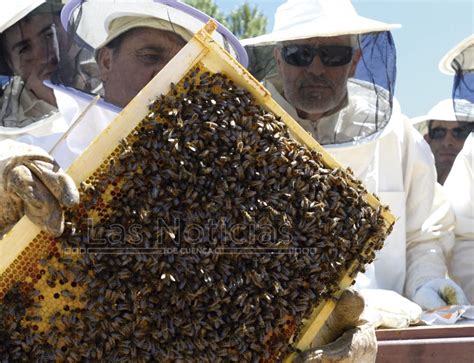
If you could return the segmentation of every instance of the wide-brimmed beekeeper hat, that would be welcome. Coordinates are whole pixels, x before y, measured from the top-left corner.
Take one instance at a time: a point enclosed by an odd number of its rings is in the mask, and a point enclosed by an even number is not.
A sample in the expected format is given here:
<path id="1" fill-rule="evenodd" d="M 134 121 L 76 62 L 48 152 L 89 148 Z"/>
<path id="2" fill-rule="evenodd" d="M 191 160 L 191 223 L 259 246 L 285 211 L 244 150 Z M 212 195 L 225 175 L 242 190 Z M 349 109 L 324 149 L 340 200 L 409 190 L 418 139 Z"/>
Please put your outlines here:
<path id="1" fill-rule="evenodd" d="M 2 9 L 0 12 L 0 33 L 3 33 L 7 29 L 13 25 L 24 17 L 29 13 L 45 2 L 45 0 L 17 0 L 15 1 L 7 1 L 2 4 Z"/>
<path id="2" fill-rule="evenodd" d="M 12 1 L 4 1 L 2 4 L 2 8 L 0 12 L 0 33 L 2 33 L 7 29 L 23 18 L 27 15 L 35 10 L 39 13 L 39 12 L 44 11 L 53 12 L 62 10 L 63 5 L 59 0 L 16 0 Z"/>
<path id="3" fill-rule="evenodd" d="M 274 27 L 271 33 L 256 37 L 247 39 L 241 42 L 245 45 L 265 45 L 279 42 L 317 37 L 324 37 L 337 36 L 349 34 L 360 34 L 385 31 L 401 27 L 401 24 L 389 24 L 364 17 L 358 15 L 350 0 L 289 0 L 276 9 Z"/>
<path id="4" fill-rule="evenodd" d="M 454 75 L 453 80 L 452 99 L 455 111 L 458 121 L 474 121 L 474 33 L 459 43 L 449 51 L 446 54 L 441 60 L 439 64 L 440 71 L 449 75 Z"/>
<path id="5" fill-rule="evenodd" d="M 61 15 L 62 22 L 68 32 L 74 34 L 76 40 L 79 44 L 95 51 L 113 38 L 133 28 L 146 25 L 140 25 L 143 21 L 148 22 L 151 27 L 175 32 L 186 40 L 190 38 L 187 34 L 193 34 L 202 28 L 211 18 L 200 11 L 188 5 L 175 0 L 118 0 L 114 1 L 100 0 L 71 0 L 64 8 Z M 247 53 L 236 37 L 223 25 L 218 23 L 218 28 L 213 34 L 213 38 L 221 45 L 243 65 L 247 67 L 248 61 Z M 166 27 L 160 26 L 159 24 L 168 23 Z M 154 18 L 162 21 L 153 21 L 149 18 Z M 117 20 L 123 17 L 129 17 L 124 20 Z"/>
<path id="6" fill-rule="evenodd" d="M 474 72 L 474 33 L 468 37 L 459 43 L 449 51 L 446 54 L 441 60 L 439 64 L 439 68 L 441 72 L 450 75 L 456 74 L 456 71 L 467 71 Z"/>
<path id="7" fill-rule="evenodd" d="M 412 121 L 413 124 L 418 124 L 429 121 L 433 120 L 446 121 L 459 121 L 456 117 L 455 111 L 453 105 L 453 101 L 450 97 L 449 99 L 445 99 L 439 102 L 434 106 L 424 115 L 413 118 Z"/>
<path id="8" fill-rule="evenodd" d="M 135 14 L 125 13 L 113 13 L 106 21 L 105 27 L 106 25 L 108 35 L 104 42 L 98 46 L 97 50 L 105 46 L 121 35 L 132 29 L 143 27 L 152 28 L 172 32 L 178 35 L 187 42 L 192 38 L 193 34 L 191 31 L 179 25 L 171 23 L 167 20 L 166 20 L 151 16 L 136 16 Z"/>
<path id="9" fill-rule="evenodd" d="M 474 119 L 471 110 L 471 104 L 466 100 L 454 100 L 450 98 L 449 99 L 445 99 L 439 102 L 429 110 L 427 114 L 413 118 L 411 120 L 416 129 L 422 134 L 426 134 L 428 131 L 428 122 L 433 120 L 453 122 L 459 121 L 468 122 L 474 122 Z M 460 106 L 464 105 L 464 107 Z"/>

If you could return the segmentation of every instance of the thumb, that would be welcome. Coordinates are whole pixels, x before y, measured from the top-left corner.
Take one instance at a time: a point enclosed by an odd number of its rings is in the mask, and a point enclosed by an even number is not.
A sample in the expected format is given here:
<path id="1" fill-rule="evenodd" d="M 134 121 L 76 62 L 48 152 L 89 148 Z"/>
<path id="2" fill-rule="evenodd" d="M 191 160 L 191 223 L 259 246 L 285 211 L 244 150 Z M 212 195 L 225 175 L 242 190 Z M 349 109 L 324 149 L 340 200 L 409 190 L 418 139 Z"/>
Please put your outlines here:
<path id="1" fill-rule="evenodd" d="M 79 203 L 79 193 L 72 178 L 70 177 L 61 170 L 57 164 L 50 163 L 43 161 L 33 160 L 30 160 L 23 162 L 45 186 L 58 201 L 62 205 L 66 207 L 73 207 Z"/>
<path id="2" fill-rule="evenodd" d="M 470 305 L 470 304 L 467 298 L 461 288 L 454 283 L 452 283 L 445 286 L 441 289 L 441 295 L 443 299 L 446 303 L 448 305 Z"/>
<path id="3" fill-rule="evenodd" d="M 345 331 L 358 325 L 361 313 L 363 312 L 365 303 L 363 297 L 356 291 L 352 289 L 345 289 L 343 292 L 337 303 L 335 308 L 311 344 L 312 347 L 316 347 L 328 344 L 336 339 Z"/>
<path id="4" fill-rule="evenodd" d="M 57 236 L 61 235 L 64 229 L 64 220 L 61 208 L 58 202 L 35 175 L 23 164 L 12 169 L 9 175 L 9 190 L 13 192 L 22 199 L 25 213 L 31 221 L 52 236 Z"/>

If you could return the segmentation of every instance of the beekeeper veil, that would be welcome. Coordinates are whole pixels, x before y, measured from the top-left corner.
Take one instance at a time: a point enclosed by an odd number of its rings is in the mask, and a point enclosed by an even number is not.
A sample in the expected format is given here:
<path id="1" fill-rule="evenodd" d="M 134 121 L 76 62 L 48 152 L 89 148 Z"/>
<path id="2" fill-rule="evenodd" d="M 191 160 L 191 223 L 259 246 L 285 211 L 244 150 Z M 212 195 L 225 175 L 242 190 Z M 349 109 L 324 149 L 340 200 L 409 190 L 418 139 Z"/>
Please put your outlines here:
<path id="1" fill-rule="evenodd" d="M 62 20 L 63 24 L 77 45 L 95 52 L 95 60 L 97 61 L 98 50 L 107 47 L 111 47 L 120 40 L 121 36 L 130 30 L 137 28 L 152 28 L 168 32 L 180 37 L 185 43 L 212 18 L 190 6 L 175 0 L 81 0 L 71 0 L 65 7 L 62 13 Z M 244 48 L 240 44 L 238 40 L 230 31 L 219 23 L 217 31 L 213 33 L 213 38 L 246 67 L 248 58 Z M 93 93 L 101 94 L 101 89 L 95 89 Z M 95 72 L 85 72 L 93 77 Z M 95 73 L 96 80 L 100 78 L 96 71 Z"/>
<path id="2" fill-rule="evenodd" d="M 59 0 L 17 0 L 3 3 L 0 15 L 0 74 L 6 82 L 2 89 L 2 95 L 0 113 L 0 134 L 3 134 L 4 128 L 22 128 L 49 116 L 56 111 L 54 96 L 51 90 L 43 84 L 43 80 L 48 80 L 57 69 L 60 62 L 62 53 L 61 44 L 61 28 L 59 15 L 62 5 Z"/>
<path id="3" fill-rule="evenodd" d="M 396 65 L 395 47 L 390 30 L 401 26 L 396 24 L 388 24 L 359 16 L 349 0 L 289 0 L 277 8 L 273 31 L 268 34 L 242 41 L 249 55 L 249 69 L 258 80 L 267 79 L 281 94 L 283 90 L 282 82 L 279 76 L 273 54 L 274 48 L 280 44 L 296 44 L 303 39 L 319 37 L 332 37 L 350 35 L 352 50 L 346 63 L 339 60 L 345 59 L 345 54 L 338 54 L 344 49 L 313 49 L 311 53 L 300 53 L 308 50 L 294 48 L 292 56 L 299 58 L 289 64 L 299 66 L 310 65 L 316 53 L 327 68 L 349 63 L 356 48 L 360 48 L 361 54 L 354 76 L 349 79 L 347 88 L 350 102 L 357 100 L 357 114 L 347 118 L 352 120 L 351 133 L 339 132 L 338 127 L 345 127 L 336 121 L 334 134 L 327 139 L 318 141 L 322 144 L 354 143 L 373 139 L 383 130 L 390 120 L 392 109 L 392 99 L 395 85 Z M 299 62 L 303 57 L 305 62 Z"/>
<path id="4" fill-rule="evenodd" d="M 439 65 L 440 70 L 445 74 L 454 75 L 452 95 L 453 104 L 458 121 L 474 121 L 474 34 L 462 41 L 447 53 L 442 59 Z"/>

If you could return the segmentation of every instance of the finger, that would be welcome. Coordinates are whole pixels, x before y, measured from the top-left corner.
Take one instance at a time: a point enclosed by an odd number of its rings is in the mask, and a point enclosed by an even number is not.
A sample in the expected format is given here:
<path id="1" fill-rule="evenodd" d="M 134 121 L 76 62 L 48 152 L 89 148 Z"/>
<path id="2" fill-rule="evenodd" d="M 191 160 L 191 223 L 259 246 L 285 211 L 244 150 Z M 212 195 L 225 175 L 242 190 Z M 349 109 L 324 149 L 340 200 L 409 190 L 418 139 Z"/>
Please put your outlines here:
<path id="1" fill-rule="evenodd" d="M 448 285 L 441 289 L 441 295 L 446 305 L 469 305 L 469 303 L 462 289 L 457 286 L 449 285 Z"/>
<path id="2" fill-rule="evenodd" d="M 62 205 L 69 208 L 79 204 L 79 193 L 72 178 L 60 170 L 59 166 L 42 161 L 31 160 L 26 162 L 25 165 L 33 172 L 35 176 L 39 178 L 45 186 L 58 201 Z"/>
<path id="3" fill-rule="evenodd" d="M 11 190 L 17 194 L 23 201 L 25 213 L 31 221 L 49 234 L 55 237 L 61 235 L 64 229 L 64 219 L 60 205 L 56 199 L 36 176 L 24 165 L 20 165 L 11 170 L 10 175 L 10 180 L 9 185 Z"/>
<path id="4" fill-rule="evenodd" d="M 446 302 L 441 298 L 439 292 L 434 290 L 429 291 L 423 292 L 423 295 L 418 298 L 417 303 L 425 310 L 431 310 L 439 307 L 446 306 Z"/>
<path id="5" fill-rule="evenodd" d="M 335 308 L 321 329 L 317 336 L 313 341 L 311 345 L 313 347 L 324 345 L 338 338 L 344 331 L 357 325 L 365 305 L 363 297 L 359 293 L 352 289 L 345 289 L 343 292 L 337 303 Z"/>
<path id="6" fill-rule="evenodd" d="M 374 362 L 377 350 L 377 343 L 375 333 L 375 329 L 369 324 L 348 330 L 340 337 L 327 345 L 300 353 L 296 362 L 312 363 L 347 362 Z"/>
<path id="7" fill-rule="evenodd" d="M 347 289 L 343 291 L 343 292 L 337 304 L 333 314 L 341 323 L 347 327 L 352 327 L 358 322 L 359 318 L 363 311 L 365 303 L 363 297 L 356 291 L 352 289 Z"/>

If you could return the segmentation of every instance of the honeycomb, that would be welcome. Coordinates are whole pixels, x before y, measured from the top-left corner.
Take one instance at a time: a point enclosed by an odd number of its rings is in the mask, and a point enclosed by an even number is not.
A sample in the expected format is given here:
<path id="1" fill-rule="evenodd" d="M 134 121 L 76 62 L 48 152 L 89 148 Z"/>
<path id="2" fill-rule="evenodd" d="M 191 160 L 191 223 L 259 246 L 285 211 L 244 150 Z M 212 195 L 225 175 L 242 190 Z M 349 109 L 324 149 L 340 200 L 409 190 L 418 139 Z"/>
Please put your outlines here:
<path id="1" fill-rule="evenodd" d="M 80 361 L 84 360 L 179 361 L 278 361 L 294 351 L 301 330 L 317 305 L 334 297 L 340 288 L 339 283 L 348 271 L 353 275 L 373 259 L 390 229 L 384 218 L 385 208 L 372 208 L 364 198 L 366 190 L 347 170 L 327 167 L 321 154 L 293 140 L 284 122 L 223 74 L 213 72 L 200 63 L 166 94 L 151 104 L 149 114 L 115 149 L 96 171 L 80 184 L 81 205 L 66 212 L 66 230 L 61 238 L 53 239 L 41 232 L 1 276 L 0 336 L 4 343 L 0 351 L 1 360 L 35 360 Z"/>

